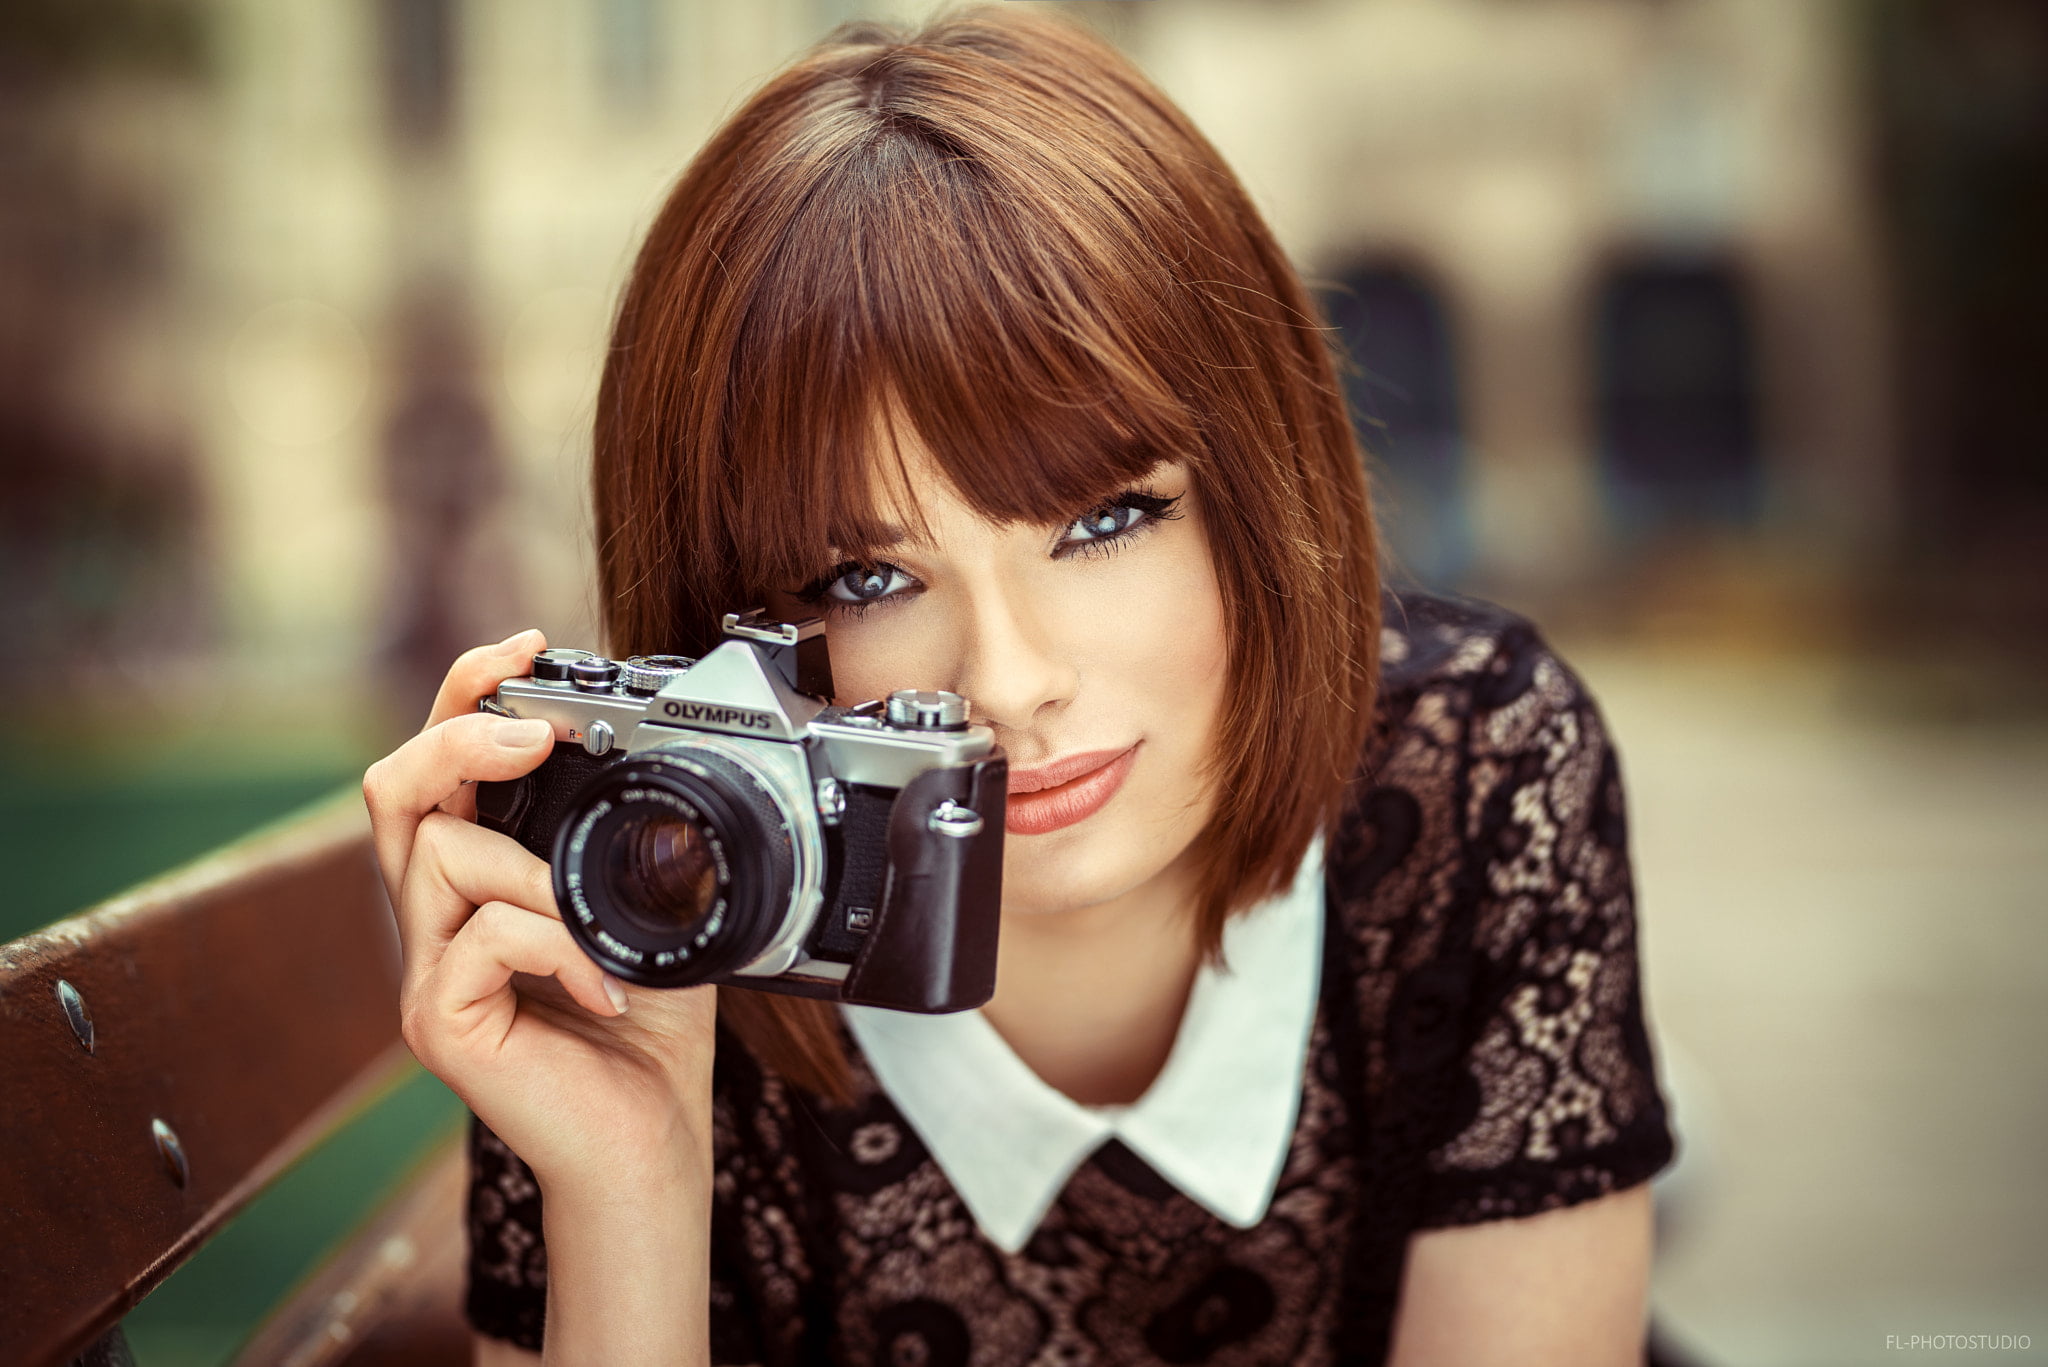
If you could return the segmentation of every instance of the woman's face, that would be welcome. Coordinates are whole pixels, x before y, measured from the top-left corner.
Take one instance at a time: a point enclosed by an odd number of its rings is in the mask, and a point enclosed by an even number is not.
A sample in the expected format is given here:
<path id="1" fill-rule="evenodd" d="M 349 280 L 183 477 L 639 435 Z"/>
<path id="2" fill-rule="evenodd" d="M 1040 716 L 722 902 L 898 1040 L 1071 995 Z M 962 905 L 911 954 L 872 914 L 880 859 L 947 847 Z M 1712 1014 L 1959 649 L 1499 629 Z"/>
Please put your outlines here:
<path id="1" fill-rule="evenodd" d="M 902 688 L 947 689 L 969 698 L 974 719 L 991 725 L 1009 763 L 1004 899 L 1005 912 L 1054 912 L 1107 902 L 1145 884 L 1175 863 L 1203 827 L 1214 802 L 1202 765 L 1215 749 L 1228 665 L 1224 611 L 1195 492 L 1184 466 L 1163 463 L 1133 487 L 1057 526 L 991 524 L 962 503 L 921 446 L 905 436 L 905 466 L 916 503 L 930 540 L 904 540 L 776 598 L 775 611 L 824 616 L 838 701 L 852 703 Z M 921 519 L 898 515 L 896 525 L 915 529 Z"/>

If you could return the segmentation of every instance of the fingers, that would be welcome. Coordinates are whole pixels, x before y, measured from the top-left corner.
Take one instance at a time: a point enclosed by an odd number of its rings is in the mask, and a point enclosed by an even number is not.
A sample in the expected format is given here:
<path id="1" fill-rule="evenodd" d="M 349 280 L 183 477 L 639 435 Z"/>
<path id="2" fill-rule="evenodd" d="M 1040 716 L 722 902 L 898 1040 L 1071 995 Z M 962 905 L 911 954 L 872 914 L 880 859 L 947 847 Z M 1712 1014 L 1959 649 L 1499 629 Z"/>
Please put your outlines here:
<path id="1" fill-rule="evenodd" d="M 546 646 L 545 636 L 537 629 L 527 629 L 493 645 L 475 647 L 457 658 L 444 678 L 423 731 L 453 717 L 476 711 L 479 700 L 507 679 L 520 677 L 529 672 L 533 656 Z"/>
<path id="2" fill-rule="evenodd" d="M 395 901 L 400 935 L 409 971 L 429 974 L 477 906 L 501 900 L 558 921 L 550 866 L 508 837 L 443 812 L 431 811 L 420 820 L 401 894 Z"/>
<path id="3" fill-rule="evenodd" d="M 549 722 L 536 719 L 513 719 L 473 712 L 436 724 L 372 766 L 365 776 L 364 792 L 379 860 L 395 905 L 402 903 L 417 828 L 424 816 L 468 781 L 514 779 L 536 768 L 552 751 L 554 732 Z"/>
<path id="4" fill-rule="evenodd" d="M 530 726 L 524 731 L 498 730 L 470 721 L 457 738 L 444 737 L 422 748 L 411 743 L 376 763 L 365 773 L 364 792 L 372 823 L 379 860 L 390 895 L 396 903 L 404 881 L 414 826 L 420 814 L 459 792 L 466 779 L 517 777 L 545 757 L 538 727 Z M 496 644 L 472 649 L 457 659 L 445 677 L 421 737 L 430 735 L 449 722 L 478 716 L 478 702 L 502 682 L 529 672 L 534 654 L 545 647 L 545 636 L 536 629 L 527 629 Z M 493 737 L 533 750 L 532 764 L 500 773 L 502 755 L 461 755 L 461 738 L 474 743 Z M 421 786 L 442 788 L 439 796 L 421 806 L 416 799 Z M 467 761 L 452 777 L 432 767 Z"/>
<path id="5" fill-rule="evenodd" d="M 436 1037 L 501 1039 L 510 1028 L 518 1007 L 511 983 L 514 972 L 554 977 L 578 1003 L 597 1016 L 624 1015 L 627 999 L 623 985 L 607 975 L 578 948 L 561 921 L 502 901 L 485 902 L 463 925 L 425 985 L 424 1000 L 434 1019 Z"/>

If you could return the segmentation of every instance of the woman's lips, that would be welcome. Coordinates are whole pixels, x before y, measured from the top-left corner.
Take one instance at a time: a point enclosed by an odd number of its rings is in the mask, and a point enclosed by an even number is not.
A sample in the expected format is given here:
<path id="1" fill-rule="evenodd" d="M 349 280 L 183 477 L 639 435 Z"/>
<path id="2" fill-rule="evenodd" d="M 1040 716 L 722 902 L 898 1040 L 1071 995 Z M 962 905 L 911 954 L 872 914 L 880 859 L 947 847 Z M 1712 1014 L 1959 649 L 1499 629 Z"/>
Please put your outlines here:
<path id="1" fill-rule="evenodd" d="M 1104 751 L 1074 756 L 1036 769 L 1011 772 L 1005 819 L 1006 832 L 1015 835 L 1045 834 L 1079 822 L 1098 811 L 1117 792 L 1133 763 L 1138 743 L 1119 751 Z"/>

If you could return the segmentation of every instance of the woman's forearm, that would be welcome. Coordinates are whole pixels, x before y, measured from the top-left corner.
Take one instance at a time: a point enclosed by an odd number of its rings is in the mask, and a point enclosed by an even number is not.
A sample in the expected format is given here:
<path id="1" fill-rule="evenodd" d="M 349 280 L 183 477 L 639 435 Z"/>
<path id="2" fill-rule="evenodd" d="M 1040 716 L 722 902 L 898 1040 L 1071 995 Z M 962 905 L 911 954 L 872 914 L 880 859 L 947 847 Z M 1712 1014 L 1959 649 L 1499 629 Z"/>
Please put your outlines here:
<path id="1" fill-rule="evenodd" d="M 545 1187 L 543 1208 L 548 1265 L 548 1289 L 544 1361 L 551 1367 L 694 1367 L 708 1362 L 709 1241 L 712 1174 L 708 1148 L 681 1156 L 666 1170 L 619 1173 L 600 1185 Z"/>

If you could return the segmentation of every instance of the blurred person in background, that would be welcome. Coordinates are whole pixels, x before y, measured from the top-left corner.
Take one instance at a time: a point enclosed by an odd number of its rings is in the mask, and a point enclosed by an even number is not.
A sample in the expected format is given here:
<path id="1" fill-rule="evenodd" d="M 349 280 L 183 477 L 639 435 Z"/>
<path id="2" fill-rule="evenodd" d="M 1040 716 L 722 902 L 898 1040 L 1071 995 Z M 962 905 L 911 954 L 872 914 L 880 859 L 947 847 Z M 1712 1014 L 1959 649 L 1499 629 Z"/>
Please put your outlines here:
<path id="1" fill-rule="evenodd" d="M 650 232 L 621 300 L 596 415 L 595 483 L 603 609 L 611 653 L 709 652 L 727 610 L 825 618 L 840 703 L 914 686 L 964 693 L 1011 762 L 998 990 L 982 1011 L 925 1018 L 710 987 L 638 990 L 606 977 L 562 927 L 546 863 L 472 822 L 468 782 L 526 774 L 551 753 L 550 726 L 476 711 L 546 643 L 531 631 L 457 660 L 422 732 L 372 768 L 364 785 L 406 952 L 406 1039 L 473 1110 L 468 1302 L 481 1361 L 974 1362 L 1628 1363 L 1642 1360 L 1652 1231 L 1648 1181 L 1674 1154 L 1643 1015 L 1623 795 L 1614 750 L 1591 696 L 1527 621 L 1483 603 L 1384 589 L 1364 469 L 1317 311 L 1233 175 L 1185 118 L 1114 50 L 1069 25 L 1007 9 L 969 9 L 912 34 L 859 24 L 832 35 L 747 101 L 688 168 Z"/>

